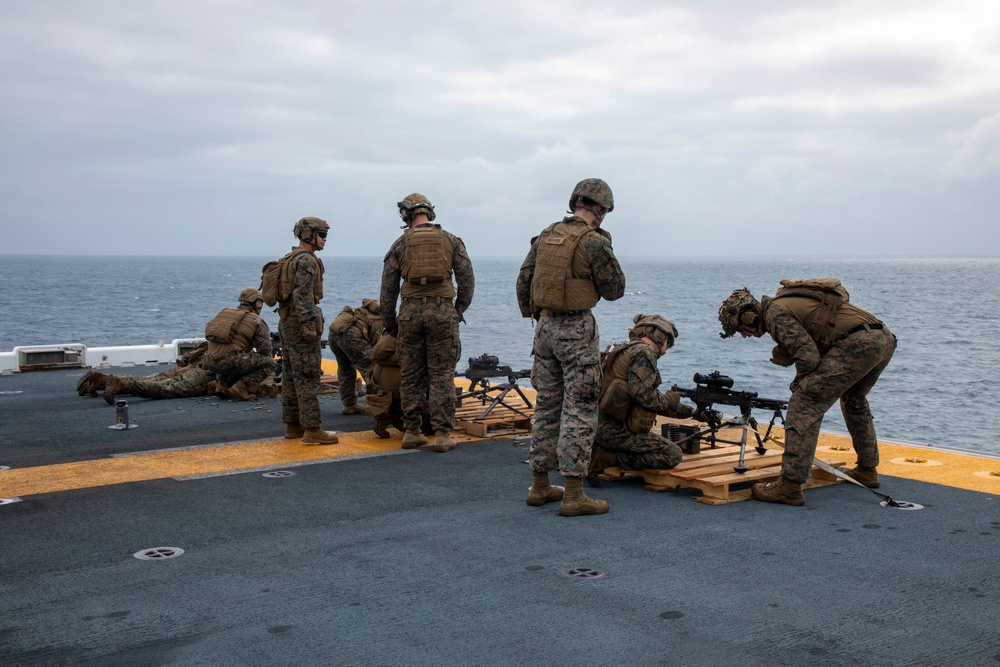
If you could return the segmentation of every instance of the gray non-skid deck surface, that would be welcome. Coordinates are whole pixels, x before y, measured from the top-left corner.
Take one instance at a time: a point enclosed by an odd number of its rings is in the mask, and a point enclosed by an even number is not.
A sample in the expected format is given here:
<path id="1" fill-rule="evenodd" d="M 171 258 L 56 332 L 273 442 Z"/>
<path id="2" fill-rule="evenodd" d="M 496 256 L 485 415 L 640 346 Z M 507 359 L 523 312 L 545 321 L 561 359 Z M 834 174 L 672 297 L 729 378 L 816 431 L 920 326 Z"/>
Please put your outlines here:
<path id="1" fill-rule="evenodd" d="M 556 504 L 534 509 L 523 504 L 529 482 L 525 447 L 508 440 L 463 444 L 446 455 L 423 449 L 411 454 L 296 467 L 294 476 L 272 480 L 253 473 L 185 481 L 166 480 L 33 496 L 0 509 L 0 665 L 210 666 L 557 665 L 867 665 L 882 667 L 924 665 L 988 665 L 1000 662 L 998 548 L 1000 516 L 992 496 L 886 477 L 883 490 L 897 499 L 926 504 L 925 511 L 886 510 L 871 493 L 846 484 L 808 491 L 806 507 L 792 508 L 749 501 L 714 508 L 693 501 L 691 492 L 651 494 L 632 481 L 589 491 L 612 502 L 611 513 L 600 517 L 559 518 Z M 133 552 L 163 546 L 183 548 L 183 556 L 165 561 L 138 561 Z M 603 580 L 568 580 L 558 571 L 576 565 L 604 570 Z"/>
<path id="2" fill-rule="evenodd" d="M 115 408 L 107 404 L 100 395 L 95 398 L 78 396 L 74 387 L 85 371 L 76 369 L 24 373 L 0 377 L 0 392 L 18 391 L 22 393 L 0 393 L 0 466 L 25 467 L 101 458 L 116 454 L 146 451 L 154 449 L 283 437 L 279 399 L 262 399 L 253 403 L 241 403 L 215 397 L 162 400 L 145 399 L 124 395 L 129 404 L 130 420 L 139 427 L 125 433 L 107 428 L 115 422 Z M 320 395 L 321 409 L 328 429 L 358 431 L 370 428 L 370 419 L 364 415 L 342 417 L 339 396 L 334 393 Z M 122 374 L 138 376 L 162 372 L 172 365 L 113 369 Z"/>

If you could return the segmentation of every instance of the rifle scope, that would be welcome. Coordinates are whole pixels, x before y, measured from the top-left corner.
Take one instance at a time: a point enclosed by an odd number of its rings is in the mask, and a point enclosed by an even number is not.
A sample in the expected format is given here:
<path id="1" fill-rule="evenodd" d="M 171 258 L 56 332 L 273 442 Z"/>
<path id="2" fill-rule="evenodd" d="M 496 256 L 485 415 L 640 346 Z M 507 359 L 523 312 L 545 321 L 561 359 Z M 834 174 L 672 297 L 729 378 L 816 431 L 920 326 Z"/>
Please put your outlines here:
<path id="1" fill-rule="evenodd" d="M 489 355 L 484 353 L 478 357 L 471 357 L 468 361 L 471 368 L 487 369 L 495 367 L 499 365 L 499 358 L 493 355 Z"/>
<path id="2" fill-rule="evenodd" d="M 733 379 L 729 376 L 721 375 L 718 370 L 706 375 L 699 373 L 694 373 L 693 380 L 696 384 L 705 385 L 711 388 L 731 388 L 734 383 Z"/>

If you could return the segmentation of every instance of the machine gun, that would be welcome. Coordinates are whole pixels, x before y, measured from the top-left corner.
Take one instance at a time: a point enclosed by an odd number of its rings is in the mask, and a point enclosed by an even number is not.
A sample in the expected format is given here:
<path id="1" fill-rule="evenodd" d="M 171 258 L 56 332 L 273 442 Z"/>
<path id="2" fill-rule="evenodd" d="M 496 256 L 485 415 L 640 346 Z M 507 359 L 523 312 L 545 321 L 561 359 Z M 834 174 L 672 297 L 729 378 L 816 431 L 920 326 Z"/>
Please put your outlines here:
<path id="1" fill-rule="evenodd" d="M 783 412 L 788 406 L 788 400 L 760 398 L 756 392 L 748 391 L 735 391 L 731 389 L 734 383 L 732 378 L 715 371 L 707 375 L 696 373 L 693 377 L 696 386 L 693 390 L 674 385 L 671 390 L 680 392 L 697 405 L 693 417 L 705 421 L 707 426 L 675 443 L 679 445 L 691 439 L 708 436 L 711 447 L 715 448 L 717 442 L 740 445 L 740 455 L 738 464 L 733 469 L 741 475 L 749 469 L 745 466 L 745 450 L 748 430 L 752 430 L 757 440 L 756 452 L 762 455 L 767 451 L 763 444 L 768 440 L 776 420 L 780 420 L 783 426 L 785 422 Z M 762 438 L 759 432 L 757 420 L 753 418 L 752 412 L 754 408 L 773 411 L 767 430 Z M 726 426 L 742 426 L 740 441 L 723 440 L 717 437 L 717 431 Z M 737 406 L 740 411 L 740 417 L 724 420 L 722 413 L 712 408 L 715 404 Z"/>
<path id="2" fill-rule="evenodd" d="M 479 399 L 483 405 L 490 404 L 478 418 L 484 420 L 497 405 L 501 405 L 523 417 L 532 418 L 519 408 L 504 401 L 510 391 L 515 391 L 529 409 L 534 407 L 517 383 L 517 379 L 530 378 L 530 370 L 520 370 L 516 371 L 509 366 L 500 364 L 498 356 L 485 354 L 468 359 L 469 367 L 464 373 L 457 373 L 457 377 L 463 377 L 471 381 L 468 390 L 457 395 L 459 405 L 465 398 Z M 506 378 L 506 382 L 491 384 L 490 378 Z"/>

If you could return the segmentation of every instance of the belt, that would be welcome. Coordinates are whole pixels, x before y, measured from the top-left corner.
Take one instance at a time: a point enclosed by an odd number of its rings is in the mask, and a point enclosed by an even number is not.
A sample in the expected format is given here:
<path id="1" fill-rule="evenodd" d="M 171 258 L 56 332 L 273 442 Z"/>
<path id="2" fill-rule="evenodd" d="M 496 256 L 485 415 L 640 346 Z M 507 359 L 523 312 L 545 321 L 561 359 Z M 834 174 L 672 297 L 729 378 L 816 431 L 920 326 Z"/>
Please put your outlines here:
<path id="1" fill-rule="evenodd" d="M 451 297 L 421 296 L 423 297 L 402 297 L 401 301 L 404 303 L 422 303 L 424 304 L 433 303 L 437 305 L 442 305 L 444 302 L 451 306 L 452 302 Z"/>
<path id="2" fill-rule="evenodd" d="M 548 309 L 543 309 L 542 314 L 545 315 L 561 317 L 570 316 L 575 316 L 588 314 L 592 313 L 590 309 L 579 310 L 573 311 L 555 311 Z"/>
<path id="3" fill-rule="evenodd" d="M 845 336 L 850 335 L 857 332 L 862 331 L 882 330 L 884 328 L 884 324 L 880 322 L 869 324 L 861 324 L 855 327 L 846 333 Z"/>

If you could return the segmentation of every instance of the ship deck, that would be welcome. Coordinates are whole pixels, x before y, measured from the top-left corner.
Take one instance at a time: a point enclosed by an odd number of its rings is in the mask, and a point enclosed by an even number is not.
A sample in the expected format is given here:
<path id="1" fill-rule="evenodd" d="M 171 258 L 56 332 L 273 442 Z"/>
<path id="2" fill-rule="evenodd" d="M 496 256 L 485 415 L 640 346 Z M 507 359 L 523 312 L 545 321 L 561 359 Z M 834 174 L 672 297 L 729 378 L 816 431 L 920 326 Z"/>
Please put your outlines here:
<path id="1" fill-rule="evenodd" d="M 917 511 L 885 508 L 875 495 L 848 483 L 807 490 L 805 507 L 795 508 L 748 501 L 712 506 L 693 501 L 693 490 L 651 493 L 637 479 L 606 483 L 587 493 L 611 502 L 608 515 L 561 518 L 554 503 L 537 509 L 523 503 L 530 481 L 526 438 L 463 438 L 451 453 L 401 449 L 399 434 L 385 441 L 373 436 L 367 416 L 342 416 L 336 393 L 323 398 L 324 427 L 340 431 L 342 444 L 316 448 L 283 438 L 278 399 L 239 404 L 217 399 L 129 400 L 134 430 L 111 430 L 115 411 L 101 400 L 76 396 L 77 368 L 0 376 L 0 467 L 0 498 L 17 499 L 2 505 L 0 665 L 164 666 L 181 665 L 672 665 L 986 665 L 1000 662 L 998 549 L 1000 541 L 998 460 L 887 445 L 881 493 L 925 507 Z M 122 371 L 143 375 L 163 369 L 154 367 Z M 927 477 L 964 466 L 962 473 Z"/>

